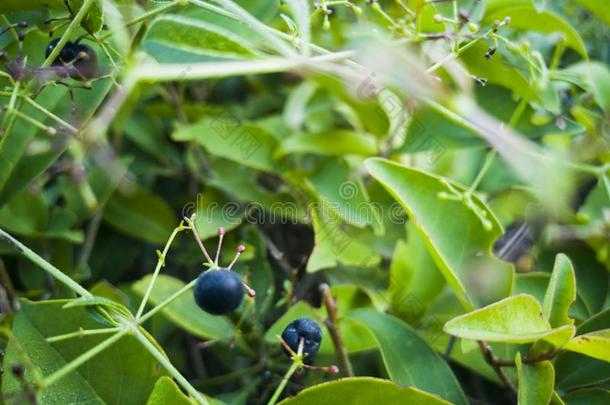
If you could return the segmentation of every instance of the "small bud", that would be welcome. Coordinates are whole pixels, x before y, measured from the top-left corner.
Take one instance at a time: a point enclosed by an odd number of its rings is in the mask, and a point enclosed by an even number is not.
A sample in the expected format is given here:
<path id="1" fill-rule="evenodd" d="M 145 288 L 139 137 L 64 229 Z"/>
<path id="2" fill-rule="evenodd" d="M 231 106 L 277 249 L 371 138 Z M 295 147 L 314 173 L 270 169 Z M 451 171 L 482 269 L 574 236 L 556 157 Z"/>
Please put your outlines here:
<path id="1" fill-rule="evenodd" d="M 239 245 L 237 248 L 237 252 L 240 254 L 242 254 L 246 249 L 244 245 Z"/>
<path id="2" fill-rule="evenodd" d="M 339 373 L 339 369 L 336 365 L 332 365 L 328 367 L 328 373 L 331 374 L 335 374 Z"/>
<path id="3" fill-rule="evenodd" d="M 46 131 L 48 135 L 53 136 L 57 134 L 57 130 L 53 127 L 50 126 L 46 128 Z"/>
<path id="4" fill-rule="evenodd" d="M 439 24 L 443 23 L 444 18 L 443 17 L 441 14 L 435 14 L 433 18 L 433 20 L 434 22 Z"/>
<path id="5" fill-rule="evenodd" d="M 13 364 L 11 367 L 11 371 L 15 377 L 22 378 L 25 372 L 24 367 L 20 364 Z"/>
<path id="6" fill-rule="evenodd" d="M 504 24 L 508 24 L 507 25 L 511 23 L 512 20 L 510 16 L 508 16 L 504 18 Z"/>
<path id="7" fill-rule="evenodd" d="M 25 21 L 21 21 L 17 23 L 17 26 L 21 28 L 26 28 L 28 27 L 28 23 Z"/>
<path id="8" fill-rule="evenodd" d="M 246 290 L 248 296 L 252 298 L 256 297 L 256 293 L 255 290 L 247 286 L 245 286 Z"/>
<path id="9" fill-rule="evenodd" d="M 220 227 L 218 230 L 218 235 L 220 236 L 224 236 L 225 232 L 225 231 L 224 227 Z"/>
<path id="10" fill-rule="evenodd" d="M 330 22 L 327 14 L 326 16 L 325 14 L 323 22 L 323 26 L 322 26 L 324 30 L 329 30 L 330 28 Z"/>
<path id="11" fill-rule="evenodd" d="M 25 37 L 25 32 L 21 31 L 19 31 L 18 34 L 18 40 L 20 41 L 24 41 Z"/>
<path id="12" fill-rule="evenodd" d="M 470 32 L 475 33 L 479 31 L 479 26 L 475 23 L 468 22 L 467 26 Z"/>
<path id="13" fill-rule="evenodd" d="M 362 9 L 359 7 L 355 5 L 352 5 L 351 8 L 356 15 L 361 15 L 362 13 Z"/>

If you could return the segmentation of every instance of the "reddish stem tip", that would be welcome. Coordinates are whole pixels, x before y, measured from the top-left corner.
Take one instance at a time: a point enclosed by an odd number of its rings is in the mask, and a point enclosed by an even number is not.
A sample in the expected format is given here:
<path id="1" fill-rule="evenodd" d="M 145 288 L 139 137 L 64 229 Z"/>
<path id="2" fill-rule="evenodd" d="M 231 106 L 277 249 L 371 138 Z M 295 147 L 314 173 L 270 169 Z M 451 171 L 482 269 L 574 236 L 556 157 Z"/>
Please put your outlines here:
<path id="1" fill-rule="evenodd" d="M 224 227 L 220 227 L 218 230 L 218 232 L 219 236 L 223 236 L 225 234 L 225 230 Z"/>
<path id="2" fill-rule="evenodd" d="M 239 253 L 240 254 L 244 252 L 246 248 L 245 247 L 244 245 L 239 245 L 237 248 L 237 253 Z"/>
<path id="3" fill-rule="evenodd" d="M 254 298 L 256 295 L 256 291 L 253 289 L 249 287 L 247 287 L 247 295 L 252 298 Z"/>
<path id="4" fill-rule="evenodd" d="M 332 365 L 328 367 L 328 373 L 332 374 L 336 374 L 339 373 L 339 369 L 336 365 Z"/>

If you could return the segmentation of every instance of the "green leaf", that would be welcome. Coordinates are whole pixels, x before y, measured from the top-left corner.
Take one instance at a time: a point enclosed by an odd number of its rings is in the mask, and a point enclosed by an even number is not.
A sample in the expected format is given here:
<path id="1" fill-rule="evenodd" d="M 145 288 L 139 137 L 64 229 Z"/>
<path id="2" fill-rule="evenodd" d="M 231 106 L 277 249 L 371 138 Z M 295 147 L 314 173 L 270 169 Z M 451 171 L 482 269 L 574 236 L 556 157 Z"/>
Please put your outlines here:
<path id="1" fill-rule="evenodd" d="M 598 18 L 603 21 L 608 25 L 610 25 L 610 13 L 608 13 L 607 2 L 602 1 L 598 0 L 575 0 L 575 2 L 580 4 L 585 7 Z"/>
<path id="2" fill-rule="evenodd" d="M 414 320 L 424 315 L 426 307 L 432 303 L 442 291 L 445 284 L 445 280 L 425 247 L 422 237 L 418 233 L 413 221 L 407 223 L 407 242 L 397 241 L 390 269 L 390 283 L 389 290 L 391 298 L 392 311 L 399 314 L 407 320 Z"/>
<path id="3" fill-rule="evenodd" d="M 518 376 L 518 401 L 519 405 L 540 405 L 549 403 L 553 394 L 554 382 L 555 375 L 552 363 L 548 360 L 531 364 L 522 364 L 521 356 L 518 351 L 515 360 Z"/>
<path id="4" fill-rule="evenodd" d="M 580 54 L 584 59 L 588 59 L 586 47 L 582 39 L 579 34 L 568 22 L 558 15 L 550 11 L 545 11 L 538 13 L 533 6 L 529 5 L 522 6 L 511 4 L 507 7 L 503 7 L 492 12 L 487 12 L 482 22 L 489 25 L 495 20 L 503 20 L 506 16 L 511 17 L 510 27 L 523 30 L 539 32 L 545 34 L 558 33 L 562 34 L 566 45 L 570 47 Z"/>
<path id="5" fill-rule="evenodd" d="M 202 60 L 201 56 L 208 56 L 224 58 L 248 58 L 258 54 L 253 50 L 253 46 L 248 44 L 247 39 L 239 36 L 221 26 L 203 21 L 199 19 L 176 15 L 166 15 L 158 18 L 152 23 L 144 41 L 144 45 L 147 51 L 160 62 L 176 63 L 176 61 L 187 62 Z"/>
<path id="6" fill-rule="evenodd" d="M 243 122 L 234 115 L 227 113 L 222 113 L 211 117 L 206 117 L 194 124 L 180 126 L 172 133 L 172 138 L 177 141 L 195 141 L 211 153 L 259 170 L 273 171 L 276 166 L 272 156 L 277 144 L 277 140 L 263 128 L 255 123 L 249 123 Z"/>
<path id="7" fill-rule="evenodd" d="M 539 94 L 518 69 L 511 67 L 506 59 L 501 53 L 497 52 L 492 59 L 488 60 L 484 56 L 489 49 L 489 45 L 481 42 L 467 49 L 460 57 L 467 67 L 469 72 L 478 77 L 484 78 L 491 84 L 495 84 L 511 90 L 518 95 L 529 100 L 534 100 L 540 98 Z"/>
<path id="8" fill-rule="evenodd" d="M 467 404 L 467 400 L 450 368 L 407 324 L 389 315 L 382 314 L 370 309 L 352 310 L 347 316 L 352 319 L 360 322 L 367 327 L 376 339 L 387 371 L 393 381 L 403 386 L 414 386 L 419 389 L 432 393 L 455 404 Z"/>
<path id="9" fill-rule="evenodd" d="M 379 254 L 370 246 L 357 239 L 349 230 L 354 228 L 345 225 L 336 213 L 327 208 L 321 207 L 316 207 L 311 210 L 312 222 L 315 235 L 315 244 L 314 249 L 307 262 L 307 272 L 315 272 L 324 269 L 334 267 L 341 263 L 346 265 L 350 265 L 364 267 L 370 267 L 379 264 L 381 258 Z M 326 202 L 321 201 L 323 206 Z"/>
<path id="10" fill-rule="evenodd" d="M 568 257 L 560 253 L 556 258 L 553 272 L 543 302 L 543 308 L 544 314 L 552 327 L 559 327 L 565 325 L 570 325 L 574 322 L 568 315 L 569 309 L 576 299 L 576 280 L 573 266 Z"/>
<path id="11" fill-rule="evenodd" d="M 370 156 L 376 154 L 378 150 L 375 138 L 371 135 L 349 130 L 339 130 L 334 130 L 311 134 L 310 133 L 294 135 L 284 140 L 275 154 L 276 157 L 281 157 L 288 154 L 299 153 L 311 153 L 325 155 L 357 155 Z"/>
<path id="12" fill-rule="evenodd" d="M 319 384 L 304 390 L 294 397 L 282 401 L 280 405 L 303 405 L 340 403 L 354 405 L 364 405 L 382 403 L 389 405 L 394 404 L 427 405 L 449 405 L 450 403 L 436 396 L 412 387 L 400 387 L 390 381 L 367 377 L 352 377 Z"/>
<path id="13" fill-rule="evenodd" d="M 146 403 L 146 405 L 163 405 L 167 404 L 178 405 L 193 405 L 196 403 L 185 395 L 171 378 L 165 376 L 158 379 L 151 394 Z"/>
<path id="14" fill-rule="evenodd" d="M 83 365 L 54 384 L 43 390 L 39 399 L 45 404 L 92 403 L 119 403 L 132 404 L 145 403 L 156 381 L 163 374 L 156 361 L 136 339 L 127 335 Z M 97 329 L 103 326 L 95 322 L 84 308 L 63 308 L 69 300 L 58 300 L 35 303 L 22 299 L 21 307 L 14 320 L 12 332 L 13 338 L 9 342 L 3 364 L 5 369 L 9 369 L 11 365 L 19 363 L 26 366 L 26 378 L 31 381 L 35 372 L 28 364 L 32 364 L 44 377 L 49 375 L 110 336 L 106 335 L 87 336 L 53 343 L 46 342 L 45 338 L 78 331 L 80 329 Z M 3 395 L 11 395 L 21 389 L 21 383 L 10 373 L 6 373 L 3 377 L 2 391 Z"/>
<path id="15" fill-rule="evenodd" d="M 568 342 L 564 347 L 564 349 L 583 354 L 588 356 L 594 358 L 608 362 L 610 362 L 610 328 L 598 331 L 592 332 L 582 335 L 577 336 Z"/>
<path id="16" fill-rule="evenodd" d="M 96 0 L 90 7 L 87 13 L 84 18 L 81 22 L 81 26 L 92 35 L 98 32 L 102 29 L 104 23 L 104 19 L 103 10 L 100 2 Z M 85 0 L 68 0 L 68 3 L 73 14 L 75 14 L 79 11 L 83 4 Z"/>
<path id="17" fill-rule="evenodd" d="M 41 9 L 41 0 L 3 0 L 0 4 L 0 13 L 4 14 L 7 13 L 23 11 L 32 10 L 37 10 Z M 65 5 L 64 0 L 45 0 L 44 4 L 46 8 L 53 9 L 65 9 Z"/>
<path id="18" fill-rule="evenodd" d="M 416 226 L 428 250 L 434 259 L 438 267 L 464 307 L 469 310 L 488 302 L 492 302 L 509 294 L 512 286 L 513 274 L 512 266 L 495 258 L 491 252 L 493 242 L 503 233 L 500 225 L 490 210 L 480 199 L 473 197 L 474 204 L 484 213 L 492 228 L 487 231 L 478 216 L 463 203 L 455 201 L 442 201 L 437 194 L 450 191 L 447 185 L 441 178 L 382 159 L 370 159 L 365 162 L 369 172 L 401 203 Z M 464 188 L 447 180 L 456 189 L 464 192 Z M 484 289 L 480 283 L 484 283 Z"/>
<path id="19" fill-rule="evenodd" d="M 578 85 L 593 94 L 595 100 L 600 107 L 606 112 L 610 112 L 610 70 L 607 65 L 600 62 L 584 62 L 572 65 L 560 72 L 563 76 L 566 74 L 570 76 L 569 81 Z"/>
<path id="20" fill-rule="evenodd" d="M 548 322 L 545 318 L 539 303 L 534 297 L 526 294 L 512 296 L 485 307 L 454 318 L 445 324 L 444 330 L 451 335 L 467 339 L 482 340 L 493 342 L 522 343 L 534 342 L 553 333 Z"/>
<path id="21" fill-rule="evenodd" d="M 566 394 L 563 398 L 566 405 L 607 405 L 610 401 L 610 391 L 604 389 L 598 388 L 591 388 L 589 389 L 584 389 L 571 392 Z"/>
<path id="22" fill-rule="evenodd" d="M 103 220 L 116 229 L 138 239 L 154 243 L 161 244 L 166 241 L 176 224 L 176 218 L 172 209 L 162 198 L 153 194 L 146 189 L 136 185 L 132 185 L 133 188 L 128 189 L 122 193 L 120 189 L 109 200 L 103 215 Z"/>
<path id="23" fill-rule="evenodd" d="M 195 302 L 191 292 L 186 292 L 159 312 L 176 325 L 196 336 L 208 339 L 227 339 L 233 336 L 235 327 L 231 321 L 227 318 L 222 316 L 214 316 L 207 313 L 200 309 Z M 150 296 L 150 304 L 157 305 L 186 285 L 182 281 L 168 275 L 160 274 L 157 279 Z M 132 285 L 132 289 L 138 296 L 143 297 L 150 281 L 151 276 L 149 275 L 144 277 Z"/>

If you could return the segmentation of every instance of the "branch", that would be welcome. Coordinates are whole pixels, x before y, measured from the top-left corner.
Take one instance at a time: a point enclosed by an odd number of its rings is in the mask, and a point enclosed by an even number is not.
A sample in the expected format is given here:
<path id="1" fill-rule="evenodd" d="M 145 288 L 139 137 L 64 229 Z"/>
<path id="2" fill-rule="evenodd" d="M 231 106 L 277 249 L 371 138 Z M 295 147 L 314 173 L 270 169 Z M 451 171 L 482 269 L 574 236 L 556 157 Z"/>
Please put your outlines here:
<path id="1" fill-rule="evenodd" d="M 332 339 L 341 369 L 345 370 L 345 374 L 350 377 L 354 376 L 353 368 L 346 349 L 343 342 L 339 327 L 336 302 L 334 298 L 331 294 L 329 286 L 326 284 L 320 284 L 320 292 L 322 293 L 328 317 L 325 323 Z"/>

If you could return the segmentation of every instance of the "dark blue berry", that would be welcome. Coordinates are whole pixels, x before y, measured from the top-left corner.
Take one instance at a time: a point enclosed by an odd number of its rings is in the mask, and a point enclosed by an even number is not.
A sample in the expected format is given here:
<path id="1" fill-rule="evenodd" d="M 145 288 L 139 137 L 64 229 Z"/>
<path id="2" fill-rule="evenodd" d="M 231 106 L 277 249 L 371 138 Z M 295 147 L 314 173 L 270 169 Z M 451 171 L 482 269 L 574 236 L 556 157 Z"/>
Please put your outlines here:
<path id="1" fill-rule="evenodd" d="M 216 315 L 226 314 L 236 309 L 242 301 L 244 296 L 244 288 L 240 277 L 232 271 L 224 269 L 212 269 L 204 272 L 197 279 L 193 292 L 196 303 L 205 311 L 211 314 Z"/>
<path id="2" fill-rule="evenodd" d="M 310 364 L 313 360 L 319 349 L 322 337 L 322 333 L 318 324 L 311 319 L 303 317 L 304 318 L 299 318 L 287 325 L 282 334 L 282 338 L 294 352 L 298 352 L 299 342 L 302 338 L 303 342 L 303 353 L 306 354 L 304 361 L 305 363 Z"/>
<path id="3" fill-rule="evenodd" d="M 56 58 L 52 63 L 53 66 L 58 66 L 71 63 L 76 58 L 78 54 L 76 45 L 72 42 L 68 40 Z M 49 57 L 54 49 L 60 41 L 60 38 L 56 38 L 49 42 L 45 50 L 45 58 Z"/>

